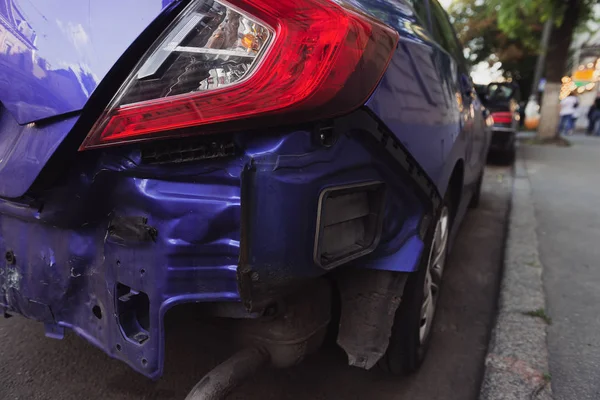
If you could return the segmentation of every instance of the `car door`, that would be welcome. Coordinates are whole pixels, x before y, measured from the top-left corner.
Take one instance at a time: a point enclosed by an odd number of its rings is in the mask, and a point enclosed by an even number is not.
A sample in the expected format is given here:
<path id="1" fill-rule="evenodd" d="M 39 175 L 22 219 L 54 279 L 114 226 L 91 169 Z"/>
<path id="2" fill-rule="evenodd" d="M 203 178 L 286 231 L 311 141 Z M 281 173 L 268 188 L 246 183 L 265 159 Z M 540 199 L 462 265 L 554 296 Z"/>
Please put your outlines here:
<path id="1" fill-rule="evenodd" d="M 465 184 L 469 185 L 477 181 L 481 170 L 483 150 L 485 146 L 484 139 L 480 126 L 483 122 L 481 105 L 476 96 L 473 95 L 474 88 L 469 75 L 469 69 L 463 55 L 463 49 L 458 40 L 446 13 L 437 0 L 429 0 L 431 21 L 434 36 L 440 47 L 440 59 L 442 61 L 449 56 L 450 64 L 440 65 L 440 73 L 449 75 L 448 79 L 454 92 L 458 107 L 460 135 L 463 142 L 463 156 L 465 164 L 465 173 L 464 178 Z"/>

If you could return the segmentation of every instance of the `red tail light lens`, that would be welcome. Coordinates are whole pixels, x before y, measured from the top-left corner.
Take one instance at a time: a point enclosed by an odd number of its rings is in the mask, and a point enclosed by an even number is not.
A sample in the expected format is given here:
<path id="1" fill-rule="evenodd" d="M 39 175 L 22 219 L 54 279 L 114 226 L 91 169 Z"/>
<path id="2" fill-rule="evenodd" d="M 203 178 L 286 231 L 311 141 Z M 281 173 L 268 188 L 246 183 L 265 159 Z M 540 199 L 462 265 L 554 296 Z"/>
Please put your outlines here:
<path id="1" fill-rule="evenodd" d="M 199 0 L 191 3 L 156 42 L 115 96 L 82 145 L 80 150 L 151 139 L 214 132 L 235 121 L 270 124 L 276 121 L 294 122 L 319 119 L 348 112 L 364 103 L 383 74 L 397 44 L 398 36 L 396 31 L 364 15 L 327 0 Z"/>
<path id="2" fill-rule="evenodd" d="M 494 121 L 494 123 L 505 124 L 510 124 L 512 123 L 512 119 L 513 117 L 511 112 L 495 112 L 491 114 Z"/>

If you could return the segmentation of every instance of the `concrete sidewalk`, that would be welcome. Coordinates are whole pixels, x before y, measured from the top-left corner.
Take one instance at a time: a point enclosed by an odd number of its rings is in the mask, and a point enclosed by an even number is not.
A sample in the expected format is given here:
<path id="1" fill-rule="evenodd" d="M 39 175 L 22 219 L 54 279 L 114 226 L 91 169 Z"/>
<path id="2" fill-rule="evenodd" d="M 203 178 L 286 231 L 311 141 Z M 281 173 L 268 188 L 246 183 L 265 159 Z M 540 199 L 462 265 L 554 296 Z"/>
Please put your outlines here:
<path id="1" fill-rule="evenodd" d="M 598 312 L 600 299 L 600 138 L 581 136 L 569 137 L 573 147 L 535 146 L 520 146 L 516 164 L 512 207 L 505 256 L 505 269 L 502 281 L 498 315 L 486 361 L 486 370 L 481 392 L 481 400 L 519 399 L 594 400 L 600 399 L 600 319 Z"/>
<path id="2" fill-rule="evenodd" d="M 569 138 L 573 145 L 569 148 L 559 148 L 551 146 L 523 146 L 523 155 L 531 185 L 536 216 L 540 258 L 544 268 L 543 278 L 548 313 L 553 320 L 548 329 L 548 344 L 552 390 L 556 400 L 572 400 L 600 399 L 600 316 L 600 138 L 575 135 Z"/>
<path id="3" fill-rule="evenodd" d="M 542 280 L 542 267 L 538 254 L 538 241 L 536 231 L 536 221 L 531 193 L 531 188 L 521 149 L 518 154 L 516 163 L 507 241 L 505 251 L 504 268 L 499 299 L 497 316 L 485 363 L 485 372 L 479 400 L 498 400 L 551 399 L 548 369 L 548 357 L 546 341 L 547 322 L 544 318 L 545 301 Z"/>

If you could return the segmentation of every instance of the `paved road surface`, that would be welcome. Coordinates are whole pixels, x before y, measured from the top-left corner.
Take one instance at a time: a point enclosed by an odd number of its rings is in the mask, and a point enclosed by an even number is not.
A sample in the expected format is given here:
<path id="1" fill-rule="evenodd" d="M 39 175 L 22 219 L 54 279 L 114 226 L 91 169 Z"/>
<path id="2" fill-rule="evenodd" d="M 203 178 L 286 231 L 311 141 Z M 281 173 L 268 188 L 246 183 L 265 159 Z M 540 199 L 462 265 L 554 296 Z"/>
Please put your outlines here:
<path id="1" fill-rule="evenodd" d="M 599 312 L 600 296 L 600 189 L 600 138 L 579 136 L 569 138 L 574 145 L 569 148 L 559 148 L 548 146 L 530 146 L 523 149 L 531 182 L 538 223 L 538 236 L 541 261 L 544 266 L 544 282 L 548 311 L 553 321 L 549 328 L 548 335 L 552 389 L 557 400 L 575 400 L 600 399 L 600 324 Z"/>
<path id="2" fill-rule="evenodd" d="M 490 167 L 487 171 L 480 209 L 468 214 L 456 243 L 446 274 L 429 355 L 419 374 L 402 379 L 388 377 L 377 371 L 363 371 L 346 366 L 344 354 L 332 343 L 297 367 L 285 370 L 265 370 L 232 395 L 232 399 L 256 400 L 309 399 L 398 399 L 425 400 L 448 399 L 465 400 L 476 399 L 482 375 L 482 369 L 496 302 L 511 184 L 510 171 L 503 167 Z M 157 382 L 151 382 L 132 371 L 119 361 L 113 360 L 73 334 L 69 334 L 62 342 L 44 338 L 42 325 L 17 317 L 0 321 L 0 399 L 58 399 L 62 400 L 181 399 L 203 374 L 227 357 L 227 348 L 210 333 L 201 334 L 203 326 L 188 312 L 178 312 L 167 319 L 167 335 L 165 376 Z"/>

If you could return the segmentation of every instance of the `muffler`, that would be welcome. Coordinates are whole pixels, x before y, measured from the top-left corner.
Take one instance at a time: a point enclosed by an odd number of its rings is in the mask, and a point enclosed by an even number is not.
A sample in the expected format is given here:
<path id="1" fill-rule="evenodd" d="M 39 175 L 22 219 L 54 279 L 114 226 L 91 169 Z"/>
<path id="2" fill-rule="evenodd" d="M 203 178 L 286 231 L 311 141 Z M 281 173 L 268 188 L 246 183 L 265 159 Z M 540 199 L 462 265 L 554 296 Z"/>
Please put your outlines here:
<path id="1" fill-rule="evenodd" d="M 262 367 L 269 366 L 284 368 L 296 365 L 304 359 L 306 355 L 317 350 L 323 342 L 330 319 L 331 303 L 331 287 L 327 281 L 320 279 L 269 307 L 269 314 L 256 319 L 234 320 L 228 319 L 222 321 L 222 328 L 228 332 L 235 332 L 237 344 L 244 348 L 209 372 L 199 381 L 188 395 L 185 400 L 223 400 L 237 387 Z"/>

